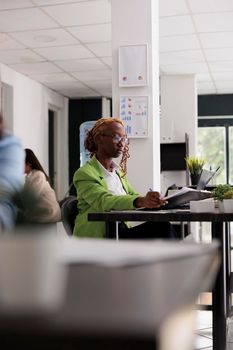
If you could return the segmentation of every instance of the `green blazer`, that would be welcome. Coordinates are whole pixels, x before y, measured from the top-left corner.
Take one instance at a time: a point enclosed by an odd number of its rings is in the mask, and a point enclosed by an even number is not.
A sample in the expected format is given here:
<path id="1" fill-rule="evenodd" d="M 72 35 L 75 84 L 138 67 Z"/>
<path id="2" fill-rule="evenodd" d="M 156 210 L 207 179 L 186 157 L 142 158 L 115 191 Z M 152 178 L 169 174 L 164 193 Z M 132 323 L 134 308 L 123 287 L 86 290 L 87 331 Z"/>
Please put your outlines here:
<path id="1" fill-rule="evenodd" d="M 93 212 L 115 210 L 127 210 L 134 209 L 133 201 L 140 195 L 134 191 L 125 177 L 122 176 L 122 172 L 118 173 L 124 189 L 126 191 L 126 195 L 114 195 L 109 192 L 106 182 L 104 179 L 104 175 L 95 156 L 94 156 L 87 163 L 76 171 L 73 178 L 73 182 L 77 190 L 78 208 L 79 213 L 76 218 L 75 222 L 74 233 L 75 236 L 84 237 L 103 238 L 105 234 L 105 222 L 92 222 L 88 221 L 87 216 L 89 212 Z"/>

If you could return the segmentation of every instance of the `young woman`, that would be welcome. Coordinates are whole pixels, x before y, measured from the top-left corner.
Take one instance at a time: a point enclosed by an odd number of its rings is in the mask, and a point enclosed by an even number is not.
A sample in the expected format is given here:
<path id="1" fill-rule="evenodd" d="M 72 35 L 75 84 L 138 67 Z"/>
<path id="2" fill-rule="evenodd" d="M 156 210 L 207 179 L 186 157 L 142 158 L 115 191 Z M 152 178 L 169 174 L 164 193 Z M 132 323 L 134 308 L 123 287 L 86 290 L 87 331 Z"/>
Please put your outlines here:
<path id="1" fill-rule="evenodd" d="M 151 208 L 158 208 L 165 204 L 165 200 L 161 197 L 159 192 L 153 191 L 149 191 L 144 197 L 136 192 L 129 183 L 126 176 L 126 163 L 129 156 L 128 149 L 128 141 L 122 121 L 116 118 L 102 118 L 97 121 L 93 127 L 87 134 L 85 141 L 85 147 L 90 153 L 90 160 L 82 167 L 77 170 L 74 175 L 73 181 L 77 191 L 78 207 L 79 212 L 75 222 L 74 235 L 85 237 L 94 237 L 99 238 L 104 237 L 105 231 L 105 222 L 89 222 L 87 218 L 88 213 L 92 212 L 114 210 L 124 210 L 142 207 Z M 131 228 L 127 223 L 122 223 L 119 228 L 119 237 L 131 239 L 150 238 L 174 238 L 170 223 L 163 223 L 147 222 Z M 118 157 L 122 155 L 120 166 L 115 163 L 113 159 Z"/>
<path id="2" fill-rule="evenodd" d="M 31 206 L 26 210 L 25 215 L 26 219 L 31 222 L 38 222 L 43 223 L 56 222 L 61 220 L 61 213 L 59 204 L 56 198 L 55 192 L 50 185 L 48 176 L 44 170 L 38 159 L 34 153 L 31 149 L 25 148 L 25 188 L 32 192 L 36 200 L 35 205 Z"/>

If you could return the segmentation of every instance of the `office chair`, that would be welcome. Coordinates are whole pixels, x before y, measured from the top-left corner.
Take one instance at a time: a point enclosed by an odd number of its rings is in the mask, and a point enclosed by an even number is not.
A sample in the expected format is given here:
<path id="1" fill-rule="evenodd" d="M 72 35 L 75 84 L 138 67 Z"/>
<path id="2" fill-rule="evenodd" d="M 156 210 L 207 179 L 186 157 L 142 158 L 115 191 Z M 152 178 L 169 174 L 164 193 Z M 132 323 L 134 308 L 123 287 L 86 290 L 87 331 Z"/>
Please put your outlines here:
<path id="1" fill-rule="evenodd" d="M 77 202 L 78 202 L 76 197 L 74 196 L 69 196 L 63 200 L 61 206 L 61 215 L 63 226 L 67 234 L 67 235 L 72 236 L 73 234 L 74 225 L 76 217 L 78 213 Z"/>

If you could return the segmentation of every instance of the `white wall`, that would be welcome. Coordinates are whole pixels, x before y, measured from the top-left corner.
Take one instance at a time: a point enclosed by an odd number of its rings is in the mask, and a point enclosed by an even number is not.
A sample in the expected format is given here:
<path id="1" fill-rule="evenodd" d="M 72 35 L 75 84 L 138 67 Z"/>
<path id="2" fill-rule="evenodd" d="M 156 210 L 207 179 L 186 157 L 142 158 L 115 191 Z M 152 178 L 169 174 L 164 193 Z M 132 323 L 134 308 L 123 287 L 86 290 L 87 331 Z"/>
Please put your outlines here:
<path id="1" fill-rule="evenodd" d="M 57 172 L 58 176 L 58 186 L 57 193 L 59 200 L 67 190 L 68 186 L 68 99 L 58 94 L 38 83 L 30 79 L 23 75 L 16 72 L 1 63 L 0 65 L 1 80 L 7 84 L 13 86 L 13 132 L 22 140 L 24 148 L 31 148 L 39 158 L 46 171 L 48 171 L 48 110 L 52 105 L 52 109 L 57 110 L 58 124 L 57 138 L 58 156 L 57 162 L 58 166 Z"/>

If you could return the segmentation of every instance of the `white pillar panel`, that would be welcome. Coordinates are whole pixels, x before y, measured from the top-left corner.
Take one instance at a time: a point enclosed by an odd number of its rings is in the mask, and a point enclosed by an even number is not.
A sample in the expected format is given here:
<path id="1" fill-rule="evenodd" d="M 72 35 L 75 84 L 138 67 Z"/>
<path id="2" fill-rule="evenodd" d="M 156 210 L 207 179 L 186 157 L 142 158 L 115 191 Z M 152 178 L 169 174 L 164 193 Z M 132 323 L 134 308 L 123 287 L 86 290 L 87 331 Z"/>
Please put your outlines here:
<path id="1" fill-rule="evenodd" d="M 173 75 L 169 76 L 165 75 L 160 77 L 161 85 L 161 131 L 160 138 L 162 143 L 177 142 L 185 142 L 185 133 L 187 133 L 189 138 L 189 155 L 196 155 L 197 149 L 197 128 L 198 124 L 197 119 L 197 97 L 196 80 L 195 75 Z M 180 186 L 186 185 L 186 178 L 184 172 L 169 171 L 171 172 L 163 172 L 161 175 L 161 187 L 163 192 L 167 187 L 174 183 Z"/>
<path id="2" fill-rule="evenodd" d="M 196 80 L 194 75 L 175 75 L 173 76 L 161 76 L 161 142 L 165 143 L 168 142 L 184 142 L 186 132 L 189 136 L 189 151 L 193 156 L 197 150 L 197 103 Z"/>
<path id="3" fill-rule="evenodd" d="M 160 189 L 160 131 L 159 108 L 159 71 L 158 48 L 158 0 L 126 0 L 122 1 L 116 0 L 112 0 L 112 55 L 113 59 L 112 68 L 112 83 L 113 117 L 119 117 L 119 106 L 120 96 L 148 96 L 148 137 L 142 138 L 130 138 L 130 158 L 128 161 L 128 178 L 136 190 L 143 194 L 147 192 L 149 188 Z M 148 86 L 126 87 L 119 87 L 118 52 L 120 46 L 141 45 L 148 45 Z"/>

